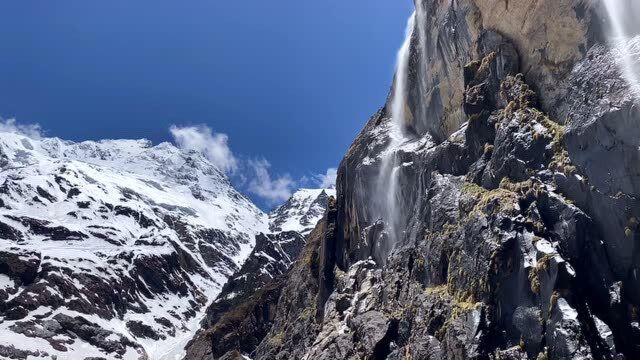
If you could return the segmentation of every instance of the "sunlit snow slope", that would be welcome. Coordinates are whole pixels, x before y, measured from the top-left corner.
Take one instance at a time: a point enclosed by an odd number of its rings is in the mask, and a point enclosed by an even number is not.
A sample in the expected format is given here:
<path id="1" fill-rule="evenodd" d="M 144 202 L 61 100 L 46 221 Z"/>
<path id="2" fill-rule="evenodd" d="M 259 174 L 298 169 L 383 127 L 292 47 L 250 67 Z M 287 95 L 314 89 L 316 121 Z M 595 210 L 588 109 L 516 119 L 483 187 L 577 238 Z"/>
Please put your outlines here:
<path id="1" fill-rule="evenodd" d="M 269 231 L 268 217 L 231 186 L 225 175 L 198 153 L 183 151 L 166 142 L 155 146 L 144 140 L 113 140 L 73 143 L 54 138 L 36 140 L 16 134 L 0 133 L 0 358 L 31 356 L 62 359 L 82 359 L 86 357 L 172 359 L 180 356 L 184 345 L 196 329 L 205 309 L 218 293 L 228 277 L 239 269 L 253 248 L 256 234 Z"/>
<path id="2" fill-rule="evenodd" d="M 326 207 L 329 196 L 335 196 L 335 189 L 300 189 L 293 194 L 284 204 L 274 210 L 269 214 L 270 224 L 270 229 L 272 232 L 287 231 L 294 231 L 306 236 L 309 234 L 323 215 Z"/>

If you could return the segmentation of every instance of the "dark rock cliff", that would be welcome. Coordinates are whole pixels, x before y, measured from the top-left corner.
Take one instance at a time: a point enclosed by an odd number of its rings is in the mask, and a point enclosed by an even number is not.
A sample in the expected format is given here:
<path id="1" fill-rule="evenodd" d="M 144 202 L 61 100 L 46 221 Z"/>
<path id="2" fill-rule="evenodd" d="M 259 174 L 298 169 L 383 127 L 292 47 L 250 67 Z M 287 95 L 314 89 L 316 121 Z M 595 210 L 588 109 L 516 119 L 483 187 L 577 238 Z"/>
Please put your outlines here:
<path id="1" fill-rule="evenodd" d="M 640 286 L 637 275 L 640 264 L 640 119 L 637 96 L 622 78 L 614 51 L 602 39 L 602 28 L 608 27 L 595 0 L 465 0 L 453 1 L 417 0 L 422 16 L 417 16 L 409 60 L 407 122 L 410 138 L 394 152 L 398 165 L 399 237 L 390 236 L 388 219 L 374 217 L 370 199 L 385 196 L 374 184 L 381 169 L 381 155 L 389 145 L 390 110 L 387 104 L 370 119 L 345 156 L 338 170 L 337 197 L 284 282 L 271 328 L 249 357 L 256 359 L 630 359 L 640 358 Z"/>

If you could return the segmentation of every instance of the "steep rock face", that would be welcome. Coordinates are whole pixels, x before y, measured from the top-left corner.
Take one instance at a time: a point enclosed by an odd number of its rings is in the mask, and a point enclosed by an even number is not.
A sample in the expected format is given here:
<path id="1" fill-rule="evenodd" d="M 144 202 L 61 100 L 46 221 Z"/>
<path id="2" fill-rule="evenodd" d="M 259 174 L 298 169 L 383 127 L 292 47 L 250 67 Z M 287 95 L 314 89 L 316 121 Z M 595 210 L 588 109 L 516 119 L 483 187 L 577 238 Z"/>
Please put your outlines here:
<path id="1" fill-rule="evenodd" d="M 233 275 L 223 288 L 224 299 L 229 300 L 239 296 L 241 298 L 247 295 L 252 291 L 273 279 L 285 273 L 301 251 L 305 243 L 305 237 L 296 232 L 291 231 L 272 234 L 259 234 L 256 238 L 256 246 L 240 270 Z"/>
<path id="2" fill-rule="evenodd" d="M 592 227 L 591 219 L 557 192 L 549 167 L 557 167 L 555 155 L 563 149 L 559 139 L 562 129 L 533 107 L 535 97 L 518 76 L 504 78 L 501 94 L 508 107 L 474 119 L 474 127 L 497 128 L 494 141 L 471 163 L 476 150 L 470 147 L 475 141 L 459 143 L 461 156 L 457 161 L 471 170 L 465 175 L 457 175 L 434 161 L 440 152 L 449 152 L 452 145 L 446 142 L 409 155 L 412 161 L 426 168 L 425 182 L 427 190 L 418 214 L 407 222 L 416 236 L 399 243 L 382 264 L 375 260 L 383 254 L 357 260 L 362 253 L 358 251 L 347 254 L 342 261 L 349 261 L 344 272 L 332 266 L 331 255 L 321 258 L 319 276 L 321 280 L 315 309 L 324 308 L 318 315 L 313 342 L 293 358 L 480 358 L 494 356 L 536 357 L 541 354 L 554 358 L 597 357 L 613 358 L 617 354 L 608 325 L 595 312 L 610 321 L 607 307 L 600 308 L 598 296 L 606 293 L 608 282 L 598 277 L 608 272 L 608 264 L 601 243 L 588 231 L 575 231 Z M 293 348 L 285 339 L 276 347 L 266 339 L 256 351 L 257 358 L 290 358 Z M 479 134 L 466 127 L 460 137 L 469 139 Z M 287 332 L 293 319 L 289 317 L 282 329 L 273 328 L 270 337 L 278 330 Z M 583 291 L 581 281 L 589 284 L 594 294 Z M 332 277 L 321 276 L 327 267 L 334 271 Z"/>
<path id="3" fill-rule="evenodd" d="M 564 119 L 556 116 L 556 107 L 568 90 L 567 79 L 574 64 L 585 56 L 587 50 L 599 36 L 600 20 L 593 15 L 600 2 L 593 0 L 508 0 L 504 1 L 484 0 L 443 1 L 427 0 L 416 0 L 417 15 L 416 28 L 412 41 L 412 53 L 408 83 L 409 95 L 407 107 L 411 126 L 420 134 L 428 132 L 438 141 L 443 141 L 467 119 L 461 108 L 464 93 L 463 68 L 469 61 L 480 58 L 483 51 L 481 39 L 487 30 L 499 33 L 511 42 L 521 56 L 520 70 L 541 95 L 543 109 L 563 123 Z"/>
<path id="4" fill-rule="evenodd" d="M 562 108 L 567 118 L 566 139 L 569 155 L 587 179 L 579 184 L 569 179 L 559 179 L 559 183 L 571 196 L 581 208 L 587 209 L 599 224 L 616 277 L 628 283 L 628 290 L 637 304 L 640 300 L 639 285 L 636 275 L 639 263 L 638 224 L 640 217 L 640 170 L 638 166 L 640 159 L 640 130 L 638 126 L 638 94 L 630 90 L 620 75 L 617 67 L 620 54 L 619 49 L 608 49 L 602 45 L 591 48 L 586 59 L 577 65 L 571 76 L 571 85 L 574 91 Z M 640 42 L 640 37 L 636 37 L 623 46 L 636 47 Z M 636 64 L 640 58 L 635 58 Z"/>
<path id="5" fill-rule="evenodd" d="M 575 64 L 586 56 L 586 52 L 595 42 L 603 39 L 601 31 L 602 18 L 597 15 L 602 12 L 600 1 L 586 0 L 555 1 L 551 0 L 534 1 L 526 0 L 493 1 L 488 0 L 474 0 L 481 17 L 482 28 L 493 30 L 503 35 L 514 45 L 521 57 L 520 70 L 525 76 L 526 81 L 532 85 L 540 96 L 541 108 L 562 124 L 566 119 L 558 114 L 557 109 L 571 89 L 567 80 Z"/>
<path id="6" fill-rule="evenodd" d="M 306 274 L 291 273 L 279 301 L 273 328 L 251 356 L 255 359 L 329 359 L 342 358 L 433 359 L 502 358 L 512 359 L 637 358 L 640 354 L 638 259 L 638 133 L 637 94 L 623 81 L 615 50 L 601 43 L 596 3 L 587 1 L 477 1 L 421 1 L 425 17 L 418 13 L 409 62 L 409 137 L 394 149 L 388 149 L 392 120 L 387 106 L 372 117 L 349 150 L 339 168 L 335 219 L 326 221 L 324 241 L 319 245 L 317 266 L 299 269 Z M 392 236 L 387 219 L 374 217 L 370 199 L 383 196 L 375 186 L 383 160 L 391 151 L 396 158 L 399 189 L 397 196 L 400 236 Z M 312 287 L 299 279 L 315 279 Z M 420 61 L 427 48 L 429 62 Z M 428 35 L 421 46 L 420 30 Z M 308 285 L 313 291 L 290 288 Z"/>
<path id="7" fill-rule="evenodd" d="M 237 271 L 254 246 L 256 234 L 267 230 L 267 216 L 233 188 L 224 175 L 201 155 L 182 151 L 169 144 L 151 145 L 146 141 L 123 140 L 75 143 L 54 139 L 32 139 L 17 134 L 1 133 L 0 141 L 3 157 L 0 188 L 0 351 L 18 358 L 30 352 L 50 357 L 69 358 L 101 357 L 138 359 L 172 357 L 182 352 L 182 347 L 195 332 L 205 310 L 231 274 Z"/>

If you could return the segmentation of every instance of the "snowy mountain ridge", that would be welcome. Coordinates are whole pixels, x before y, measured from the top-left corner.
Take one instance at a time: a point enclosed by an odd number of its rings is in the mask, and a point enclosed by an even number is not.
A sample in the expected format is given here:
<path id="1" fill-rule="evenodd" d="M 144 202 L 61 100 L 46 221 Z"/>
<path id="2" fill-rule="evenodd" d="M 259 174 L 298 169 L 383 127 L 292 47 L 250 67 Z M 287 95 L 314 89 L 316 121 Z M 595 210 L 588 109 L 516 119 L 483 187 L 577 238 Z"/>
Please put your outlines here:
<path id="1" fill-rule="evenodd" d="M 194 331 L 206 307 L 213 299 L 229 276 L 239 269 L 255 245 L 255 235 L 269 231 L 267 215 L 232 187 L 225 175 L 198 153 L 183 151 L 168 143 L 153 146 L 146 140 L 110 140 L 75 143 L 49 138 L 38 140 L 17 134 L 1 133 L 0 138 L 0 330 L 0 355 L 56 356 L 60 359 L 99 356 L 136 359 L 145 356 L 154 359 L 175 358 Z"/>
<path id="2" fill-rule="evenodd" d="M 298 232 L 305 236 L 309 234 L 323 215 L 327 204 L 328 198 L 336 194 L 335 188 L 321 189 L 313 189 L 303 188 L 296 191 L 286 202 L 269 213 L 269 219 L 270 223 L 269 227 L 271 232 L 292 231 Z"/>
<path id="3" fill-rule="evenodd" d="M 321 190 L 301 190 L 275 212 L 268 216 L 233 187 L 227 177 L 200 153 L 181 150 L 168 142 L 153 146 L 148 140 L 111 140 L 72 142 L 54 138 L 33 139 L 19 134 L 2 132 L 0 136 L 0 357 L 56 357 L 62 359 L 101 357 L 124 359 L 174 359 L 182 356 L 184 346 L 196 331 L 207 308 L 219 294 L 224 284 L 251 258 L 252 265 L 245 268 L 269 277 L 283 273 L 291 262 L 283 247 L 291 237 L 297 238 L 296 252 L 304 238 L 294 233 L 315 225 L 324 210 L 319 205 L 327 194 Z M 261 241 L 260 249 L 275 249 L 275 252 L 254 251 L 257 236 Z M 292 231 L 280 236 L 279 226 Z"/>

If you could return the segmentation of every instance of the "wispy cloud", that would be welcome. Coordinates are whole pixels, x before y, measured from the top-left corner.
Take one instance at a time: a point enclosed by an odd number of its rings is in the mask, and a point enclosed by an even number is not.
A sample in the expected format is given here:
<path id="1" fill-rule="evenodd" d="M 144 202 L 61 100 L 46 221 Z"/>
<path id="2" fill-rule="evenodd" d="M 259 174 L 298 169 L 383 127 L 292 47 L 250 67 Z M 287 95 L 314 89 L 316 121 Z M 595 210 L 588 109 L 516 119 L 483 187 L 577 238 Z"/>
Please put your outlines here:
<path id="1" fill-rule="evenodd" d="M 271 164 L 264 158 L 257 159 L 241 160 L 235 156 L 229 146 L 229 138 L 226 134 L 213 132 L 207 125 L 188 126 L 182 127 L 174 125 L 169 129 L 177 146 L 182 149 L 191 150 L 200 152 L 214 165 L 234 178 L 236 185 L 265 200 L 270 206 L 287 200 L 298 185 L 288 174 L 277 176 L 271 174 Z"/>
<path id="2" fill-rule="evenodd" d="M 0 117 L 0 132 L 4 132 L 20 134 L 34 139 L 40 139 L 42 136 L 42 127 L 38 124 L 18 124 L 15 119 L 9 119 L 5 120 Z"/>
<path id="3" fill-rule="evenodd" d="M 325 174 L 319 174 L 315 176 L 316 179 L 320 188 L 334 188 L 336 184 L 337 173 L 337 169 L 335 168 L 328 168 Z"/>
<path id="4" fill-rule="evenodd" d="M 191 150 L 201 152 L 213 164 L 231 176 L 237 186 L 261 198 L 269 205 L 275 205 L 285 201 L 289 198 L 294 190 L 300 186 L 309 186 L 327 188 L 335 187 L 337 168 L 328 168 L 325 173 L 302 178 L 296 181 L 289 174 L 273 175 L 270 161 L 263 158 L 244 160 L 235 156 L 229 146 L 229 137 L 223 133 L 216 133 L 206 125 L 188 126 L 181 127 L 173 124 L 169 129 L 177 146 L 182 149 Z"/>
<path id="5" fill-rule="evenodd" d="M 233 173 L 238 167 L 238 161 L 228 145 L 228 136 L 223 133 L 214 133 L 208 126 L 204 125 L 181 127 L 174 125 L 170 127 L 170 131 L 177 145 L 182 149 L 199 151 L 213 164 L 226 173 Z"/>
<path id="6" fill-rule="evenodd" d="M 272 177 L 269 171 L 271 165 L 266 159 L 260 159 L 256 160 L 249 160 L 247 164 L 253 176 L 248 185 L 248 190 L 264 199 L 272 205 L 281 202 L 286 201 L 291 195 L 293 190 L 296 186 L 296 182 L 287 174 L 273 178 Z"/>

